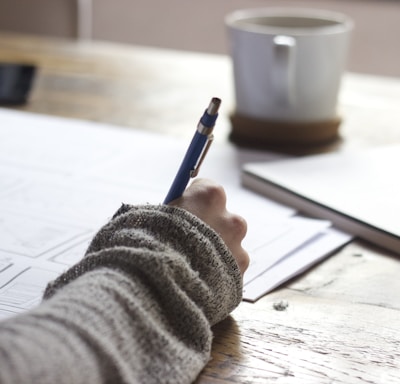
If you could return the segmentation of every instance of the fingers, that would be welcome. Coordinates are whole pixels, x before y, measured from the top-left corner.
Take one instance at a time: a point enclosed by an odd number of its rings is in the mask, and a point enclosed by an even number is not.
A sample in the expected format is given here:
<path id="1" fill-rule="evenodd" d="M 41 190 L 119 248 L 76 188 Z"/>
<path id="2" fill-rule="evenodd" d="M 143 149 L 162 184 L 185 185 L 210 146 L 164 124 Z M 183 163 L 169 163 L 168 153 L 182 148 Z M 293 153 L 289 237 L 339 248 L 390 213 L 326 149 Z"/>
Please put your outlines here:
<path id="1" fill-rule="evenodd" d="M 242 247 L 241 243 L 245 236 L 247 232 L 247 224 L 243 217 L 238 215 L 227 212 L 225 218 L 221 223 L 221 229 L 219 233 L 227 245 L 230 249 L 236 260 L 239 266 L 240 270 L 242 274 L 247 270 L 249 263 L 249 256 L 247 252 Z"/>
<path id="2" fill-rule="evenodd" d="M 247 268 L 249 263 L 249 257 L 246 251 L 242 248 L 241 243 L 247 232 L 247 223 L 241 216 L 228 212 L 226 208 L 226 195 L 224 189 L 219 184 L 207 179 L 196 179 L 187 189 L 181 198 L 174 200 L 170 205 L 178 206 L 190 212 L 198 217 L 214 229 L 221 237 L 231 251 L 237 262 L 241 272 L 243 274 Z"/>
<path id="3" fill-rule="evenodd" d="M 204 221 L 215 220 L 220 215 L 224 213 L 226 205 L 226 195 L 224 189 L 216 183 L 207 179 L 197 179 L 187 188 L 182 197 L 172 202 L 172 205 L 176 205 L 186 209 L 200 218 Z"/>

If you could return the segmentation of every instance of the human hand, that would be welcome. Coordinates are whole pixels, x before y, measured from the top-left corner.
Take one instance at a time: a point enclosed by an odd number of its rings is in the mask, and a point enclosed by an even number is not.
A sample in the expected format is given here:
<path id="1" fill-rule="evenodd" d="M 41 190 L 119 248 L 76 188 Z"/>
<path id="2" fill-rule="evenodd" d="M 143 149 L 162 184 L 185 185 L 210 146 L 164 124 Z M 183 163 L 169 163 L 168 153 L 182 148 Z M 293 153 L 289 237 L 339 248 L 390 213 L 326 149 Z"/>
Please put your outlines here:
<path id="1" fill-rule="evenodd" d="M 232 253 L 243 275 L 249 264 L 249 257 L 247 252 L 242 248 L 241 243 L 247 232 L 247 226 L 246 222 L 241 216 L 228 212 L 226 208 L 226 195 L 223 187 L 208 179 L 197 179 L 185 190 L 184 195 L 168 204 L 185 209 L 193 214 L 202 220 L 215 230 L 221 237 Z"/>

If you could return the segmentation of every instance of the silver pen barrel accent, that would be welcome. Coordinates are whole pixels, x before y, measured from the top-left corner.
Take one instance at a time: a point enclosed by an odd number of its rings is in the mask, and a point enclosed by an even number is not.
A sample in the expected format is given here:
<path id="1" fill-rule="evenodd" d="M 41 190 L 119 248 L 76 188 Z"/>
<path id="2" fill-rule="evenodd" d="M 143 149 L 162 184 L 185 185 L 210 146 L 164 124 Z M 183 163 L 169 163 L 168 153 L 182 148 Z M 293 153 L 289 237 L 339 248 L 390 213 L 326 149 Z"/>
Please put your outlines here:
<path id="1" fill-rule="evenodd" d="M 218 115 L 218 111 L 221 104 L 221 99 L 214 97 L 211 100 L 209 105 L 205 111 L 198 124 L 197 129 L 198 132 L 203 135 L 207 135 L 207 136 L 211 135 Z"/>
<path id="2" fill-rule="evenodd" d="M 214 97 L 210 102 L 210 103 L 207 109 L 207 113 L 210 115 L 214 115 L 217 114 L 221 103 L 221 99 Z"/>

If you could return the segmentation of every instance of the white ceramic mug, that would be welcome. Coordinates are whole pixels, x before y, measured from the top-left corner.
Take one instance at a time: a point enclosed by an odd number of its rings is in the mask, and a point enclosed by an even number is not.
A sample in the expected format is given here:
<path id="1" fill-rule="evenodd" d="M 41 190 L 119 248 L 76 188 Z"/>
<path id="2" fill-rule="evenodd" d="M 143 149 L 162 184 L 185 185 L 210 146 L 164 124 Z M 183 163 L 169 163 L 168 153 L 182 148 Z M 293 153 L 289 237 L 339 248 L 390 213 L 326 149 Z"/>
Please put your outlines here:
<path id="1" fill-rule="evenodd" d="M 238 10 L 228 15 L 225 20 L 229 33 L 233 63 L 237 114 L 261 120 L 292 122 L 305 122 L 326 121 L 337 117 L 337 102 L 341 79 L 346 63 L 350 34 L 353 28 L 353 21 L 345 15 L 329 11 L 309 9 L 276 8 Z"/>

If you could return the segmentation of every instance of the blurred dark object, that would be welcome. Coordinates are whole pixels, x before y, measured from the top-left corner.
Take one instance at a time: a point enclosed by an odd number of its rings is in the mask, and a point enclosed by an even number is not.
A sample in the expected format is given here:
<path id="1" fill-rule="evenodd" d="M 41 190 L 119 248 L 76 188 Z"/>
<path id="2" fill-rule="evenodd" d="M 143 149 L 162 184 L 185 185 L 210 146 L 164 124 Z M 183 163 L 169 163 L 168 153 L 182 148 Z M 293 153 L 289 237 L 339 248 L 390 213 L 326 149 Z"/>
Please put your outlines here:
<path id="1" fill-rule="evenodd" d="M 0 105 L 20 105 L 26 103 L 32 86 L 36 70 L 34 65 L 27 64 L 5 63 L 0 63 Z"/>

